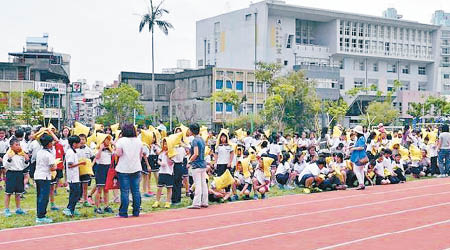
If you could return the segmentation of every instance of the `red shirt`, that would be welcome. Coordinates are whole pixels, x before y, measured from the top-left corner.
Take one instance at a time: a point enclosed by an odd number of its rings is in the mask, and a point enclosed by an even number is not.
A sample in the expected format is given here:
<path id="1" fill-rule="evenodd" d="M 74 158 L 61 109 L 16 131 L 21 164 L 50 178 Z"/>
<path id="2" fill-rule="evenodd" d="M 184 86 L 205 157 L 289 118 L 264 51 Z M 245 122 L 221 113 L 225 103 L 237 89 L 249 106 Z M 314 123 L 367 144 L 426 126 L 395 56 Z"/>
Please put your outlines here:
<path id="1" fill-rule="evenodd" d="M 59 170 L 63 170 L 64 168 L 63 157 L 64 159 L 64 150 L 63 146 L 59 143 L 56 143 L 55 146 L 55 155 L 56 159 L 61 159 L 62 162 L 57 165 L 57 169 Z"/>

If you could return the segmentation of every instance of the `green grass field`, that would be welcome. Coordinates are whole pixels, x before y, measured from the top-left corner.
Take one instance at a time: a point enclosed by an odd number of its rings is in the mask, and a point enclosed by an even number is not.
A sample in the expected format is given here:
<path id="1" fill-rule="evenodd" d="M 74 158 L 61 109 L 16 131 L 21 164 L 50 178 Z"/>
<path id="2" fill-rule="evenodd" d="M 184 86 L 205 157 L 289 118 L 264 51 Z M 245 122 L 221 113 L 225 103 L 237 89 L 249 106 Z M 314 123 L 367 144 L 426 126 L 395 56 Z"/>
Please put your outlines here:
<path id="1" fill-rule="evenodd" d="M 3 215 L 4 207 L 4 192 L 1 190 L 0 197 L 1 202 L 0 209 L 1 212 L 0 217 L 0 229 L 11 228 L 15 228 L 35 225 L 36 205 L 36 191 L 34 188 L 30 188 L 22 201 L 21 206 L 28 213 L 25 215 L 15 215 L 15 202 L 14 197 L 11 197 L 10 208 L 12 216 L 7 218 Z M 55 195 L 55 202 L 60 211 L 51 211 L 49 206 L 47 215 L 55 221 L 53 222 L 61 222 L 75 220 L 81 220 L 85 219 L 115 216 L 117 214 L 119 205 L 112 202 L 112 192 L 110 192 L 110 205 L 116 213 L 99 215 L 94 213 L 94 207 L 87 208 L 83 207 L 77 210 L 82 214 L 78 217 L 67 217 L 62 214 L 62 210 L 67 206 L 69 193 L 67 192 L 65 188 L 59 188 L 57 197 Z M 272 187 L 268 196 L 271 197 L 303 193 L 303 188 L 296 188 L 292 190 L 281 190 L 276 186 Z M 161 211 L 167 209 L 161 208 L 154 209 L 151 207 L 155 200 L 155 198 L 142 198 L 142 212 L 144 213 Z M 191 205 L 191 199 L 186 197 L 185 196 L 183 191 L 182 203 L 170 209 L 186 207 Z M 165 189 L 163 189 L 163 195 L 161 201 L 165 201 Z M 152 191 L 156 193 L 155 185 L 156 184 L 152 183 Z M 418 180 L 408 176 L 408 177 L 408 181 Z M 432 178 L 430 177 L 424 177 L 423 179 L 428 178 Z"/>

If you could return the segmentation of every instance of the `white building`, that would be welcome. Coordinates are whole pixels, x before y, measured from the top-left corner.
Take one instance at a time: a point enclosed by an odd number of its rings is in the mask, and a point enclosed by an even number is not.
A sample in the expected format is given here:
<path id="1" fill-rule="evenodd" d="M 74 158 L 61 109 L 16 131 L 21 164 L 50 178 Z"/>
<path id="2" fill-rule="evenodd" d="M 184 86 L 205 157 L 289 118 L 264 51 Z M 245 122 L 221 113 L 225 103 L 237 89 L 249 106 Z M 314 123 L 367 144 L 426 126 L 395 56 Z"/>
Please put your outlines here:
<path id="1" fill-rule="evenodd" d="M 86 79 L 81 79 L 76 82 L 72 83 L 72 86 L 77 85 L 81 87 L 77 92 L 72 92 L 71 98 L 71 102 L 72 120 L 77 121 L 88 126 L 93 127 L 95 123 L 96 118 L 102 114 L 101 104 L 102 102 L 102 94 L 104 89 L 104 85 L 102 81 L 97 81 L 91 86 L 87 83 Z"/>
<path id="2" fill-rule="evenodd" d="M 255 61 L 274 62 L 283 65 L 285 70 L 299 69 L 306 70 L 306 77 L 317 81 L 320 88 L 336 89 L 351 104 L 356 100 L 345 96 L 345 92 L 355 87 L 372 87 L 385 92 L 391 89 L 395 80 L 399 80 L 403 84 L 402 91 L 421 91 L 425 93 L 442 90 L 442 85 L 438 80 L 438 61 L 440 57 L 440 26 L 403 20 L 395 11 L 389 10 L 385 13 L 388 18 L 289 5 L 281 1 L 266 1 L 252 4 L 247 8 L 198 21 L 196 35 L 196 63 L 199 68 L 208 65 L 246 69 L 255 69 Z M 396 98 L 402 113 L 407 118 L 406 112 L 409 100 Z M 407 94 L 398 96 L 415 96 Z M 366 103 L 373 99 L 367 98 Z"/>

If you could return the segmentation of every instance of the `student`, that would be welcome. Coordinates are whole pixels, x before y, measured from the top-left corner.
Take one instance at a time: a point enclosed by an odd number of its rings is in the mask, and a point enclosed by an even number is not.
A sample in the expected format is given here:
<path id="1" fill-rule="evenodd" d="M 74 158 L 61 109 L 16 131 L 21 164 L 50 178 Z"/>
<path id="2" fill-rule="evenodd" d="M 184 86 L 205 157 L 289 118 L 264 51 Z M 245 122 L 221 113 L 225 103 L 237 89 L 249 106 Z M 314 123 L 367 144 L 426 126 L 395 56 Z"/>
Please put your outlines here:
<path id="1" fill-rule="evenodd" d="M 406 182 L 406 180 L 404 166 L 403 160 L 402 160 L 400 155 L 398 154 L 393 156 L 394 160 L 392 163 L 394 172 L 395 172 L 400 181 L 400 183 L 402 183 Z"/>
<path id="2" fill-rule="evenodd" d="M 386 178 L 385 173 L 384 162 L 384 158 L 383 154 L 379 154 L 376 158 L 377 158 L 376 163 L 374 170 L 374 171 L 376 175 L 376 185 L 385 185 L 390 184 L 389 180 Z"/>
<path id="3" fill-rule="evenodd" d="M 151 180 L 152 173 L 153 175 L 156 184 L 157 182 L 158 184 L 158 175 L 160 166 L 158 164 L 158 155 L 159 155 L 161 151 L 161 147 L 158 145 L 157 138 L 155 133 L 153 133 L 153 141 L 151 145 L 148 146 L 150 146 L 150 150 L 148 158 L 148 161 L 151 168 L 151 174 L 149 174 L 149 184 L 148 191 L 149 189 L 148 195 L 152 196 L 156 195 L 151 191 L 151 184 L 150 186 Z"/>
<path id="4" fill-rule="evenodd" d="M 247 169 L 244 171 L 241 160 L 239 160 L 236 165 L 236 169 L 234 173 L 234 181 L 235 179 L 234 188 L 232 189 L 240 191 L 239 192 L 239 196 L 244 198 L 242 199 L 246 200 L 250 200 L 250 193 L 252 189 L 251 173 L 249 167 L 250 166 L 246 166 Z"/>
<path id="5" fill-rule="evenodd" d="M 298 177 L 299 181 L 299 185 L 301 185 L 305 187 L 307 193 L 311 191 L 311 189 L 314 185 L 318 187 L 323 180 L 323 179 L 319 177 L 320 171 L 325 167 L 326 163 L 324 158 L 320 157 L 319 157 L 317 161 L 313 163 L 307 165 L 300 175 Z"/>
<path id="6" fill-rule="evenodd" d="M 376 175 L 374 170 L 376 165 L 376 161 L 375 159 L 369 162 L 367 170 L 365 176 L 365 186 L 374 186 L 375 180 L 375 175 Z"/>
<path id="7" fill-rule="evenodd" d="M 2 160 L 6 153 L 9 147 L 9 143 L 7 139 L 6 138 L 6 130 L 2 128 L 0 128 L 0 190 L 3 188 L 1 184 L 2 181 L 6 181 L 6 173 Z"/>
<path id="8" fill-rule="evenodd" d="M 38 151 L 36 158 L 36 169 L 34 174 L 36 185 L 37 210 L 36 215 L 37 213 L 36 224 L 44 224 L 51 223 L 54 221 L 46 216 L 47 210 L 47 206 L 49 201 L 50 187 L 50 183 L 52 178 L 51 171 L 56 171 L 55 157 L 52 152 L 53 144 L 52 145 L 53 139 L 49 134 L 44 134 L 40 139 L 41 144 L 43 148 Z"/>
<path id="9" fill-rule="evenodd" d="M 294 178 L 295 184 L 299 185 L 299 181 L 298 177 L 306 166 L 308 165 L 305 160 L 306 154 L 305 152 L 301 152 L 297 154 L 294 159 L 294 171 L 295 177 Z"/>
<path id="10" fill-rule="evenodd" d="M 174 181 L 173 170 L 174 165 L 173 160 L 169 158 L 168 153 L 168 147 L 167 143 L 165 139 L 163 139 L 163 143 L 162 150 L 158 158 L 158 163 L 160 167 L 157 189 L 156 200 L 152 206 L 154 208 L 158 208 L 160 205 L 160 200 L 163 187 L 166 187 L 167 192 L 166 195 L 166 201 L 164 207 L 166 208 L 170 208 L 171 204 L 170 200 L 172 196 L 172 189 Z"/>
<path id="11" fill-rule="evenodd" d="M 5 217 L 10 217 L 11 213 L 9 209 L 10 198 L 13 193 L 15 196 L 16 210 L 15 214 L 19 215 L 27 214 L 21 209 L 20 204 L 20 196 L 24 191 L 24 187 L 23 183 L 24 178 L 23 171 L 29 163 L 29 159 L 28 155 L 24 153 L 20 145 L 20 142 L 15 138 L 10 139 L 10 148 L 6 154 L 3 159 L 4 166 L 6 170 L 6 179 L 5 202 L 5 209 L 4 213 Z"/>
<path id="12" fill-rule="evenodd" d="M 284 152 L 283 157 L 278 166 L 275 174 L 276 178 L 277 183 L 278 182 L 280 190 L 281 189 L 285 189 L 285 188 L 289 189 L 293 189 L 294 188 L 288 184 L 294 179 L 295 173 L 291 173 L 291 169 L 289 161 L 290 156 L 289 153 L 285 153 Z"/>
<path id="13" fill-rule="evenodd" d="M 113 213 L 113 209 L 109 207 L 109 192 L 105 188 L 107 173 L 111 164 L 113 151 L 112 152 L 111 141 L 112 138 L 109 134 L 99 146 L 97 154 L 95 159 L 97 164 L 95 176 L 96 186 L 96 192 L 94 213 L 100 214 L 109 213 Z M 100 206 L 102 202 L 105 207 L 103 210 Z M 103 194 L 103 199 L 100 199 L 102 194 Z"/>
<path id="14" fill-rule="evenodd" d="M 384 157 L 383 162 L 385 170 L 385 175 L 388 179 L 391 185 L 392 184 L 396 184 L 400 183 L 400 180 L 394 170 L 393 167 L 391 156 L 392 152 L 390 149 L 384 149 Z"/>
<path id="15" fill-rule="evenodd" d="M 234 157 L 234 153 L 233 149 L 229 143 L 229 139 L 227 134 L 225 133 L 220 133 L 219 136 L 219 145 L 216 145 L 215 155 L 215 159 L 216 167 L 215 172 L 216 176 L 222 176 L 224 172 L 228 169 L 231 171 L 232 163 Z"/>
<path id="16" fill-rule="evenodd" d="M 267 177 L 264 172 L 264 165 L 262 157 L 258 157 L 260 158 L 256 161 L 258 162 L 255 168 L 254 176 L 252 182 L 253 180 L 254 199 L 257 200 L 258 198 L 257 192 L 261 195 L 261 199 L 265 199 L 266 198 L 266 194 L 269 190 L 270 181 L 270 177 Z"/>
<path id="17" fill-rule="evenodd" d="M 183 181 L 184 167 L 185 169 L 184 163 L 186 155 L 186 149 L 181 145 L 177 145 L 175 148 L 176 153 L 177 153 L 172 159 L 174 163 L 173 170 L 174 181 L 173 186 L 173 190 L 171 198 L 171 201 L 173 205 L 177 205 L 181 203 L 181 192 Z"/>
<path id="18" fill-rule="evenodd" d="M 86 135 L 82 134 L 79 135 L 80 141 L 80 147 L 76 150 L 78 159 L 82 159 L 83 158 L 93 160 L 94 156 L 94 154 L 91 148 L 86 145 L 87 141 Z M 88 187 L 90 186 L 91 180 L 91 176 L 87 174 L 83 175 L 80 175 L 80 180 L 82 188 L 82 196 L 83 206 L 86 207 L 90 207 L 92 206 L 88 200 Z"/>
<path id="19" fill-rule="evenodd" d="M 66 209 L 63 210 L 63 214 L 67 216 L 79 216 L 79 212 L 75 210 L 77 202 L 78 202 L 81 196 L 81 186 L 79 170 L 79 166 L 85 165 L 87 162 L 79 162 L 76 149 L 80 147 L 80 136 L 72 136 L 68 138 L 69 148 L 67 152 L 65 160 L 66 164 L 66 173 L 67 181 L 69 184 L 70 190 L 69 197 L 69 201 Z"/>
<path id="20" fill-rule="evenodd" d="M 150 170 L 151 168 L 149 164 L 148 157 L 149 159 L 150 150 L 149 146 L 147 144 L 143 143 L 142 146 L 142 150 L 143 154 L 141 158 L 142 176 L 143 195 L 145 197 L 151 197 L 152 195 L 148 191 L 150 186 L 149 179 Z"/>
<path id="21" fill-rule="evenodd" d="M 427 146 L 426 145 L 426 149 L 429 155 L 431 163 L 430 168 L 430 174 L 434 176 L 438 176 L 439 169 L 438 168 L 437 161 L 438 163 L 438 155 L 437 148 L 435 143 L 429 143 L 429 138 L 427 135 L 424 140 L 424 142 Z"/>

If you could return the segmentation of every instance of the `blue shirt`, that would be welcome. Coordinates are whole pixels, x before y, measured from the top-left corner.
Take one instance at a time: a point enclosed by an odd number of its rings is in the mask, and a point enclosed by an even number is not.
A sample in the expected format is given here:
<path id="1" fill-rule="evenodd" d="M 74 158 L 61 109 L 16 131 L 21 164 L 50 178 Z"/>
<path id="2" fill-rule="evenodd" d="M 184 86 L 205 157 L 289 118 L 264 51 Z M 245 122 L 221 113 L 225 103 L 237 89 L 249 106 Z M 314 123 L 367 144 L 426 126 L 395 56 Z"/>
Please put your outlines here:
<path id="1" fill-rule="evenodd" d="M 350 157 L 351 162 L 356 163 L 361 159 L 364 159 L 362 158 L 366 157 L 366 145 L 364 136 L 361 136 L 357 141 L 354 147 L 361 147 L 364 149 L 360 150 L 354 150 L 351 155 L 351 159 Z"/>
<path id="2" fill-rule="evenodd" d="M 205 148 L 205 143 L 201 137 L 197 136 L 196 135 L 194 139 L 191 143 L 191 151 L 190 149 L 191 155 L 194 154 L 194 148 L 197 147 L 198 147 L 198 154 L 197 158 L 193 161 L 191 163 L 193 169 L 200 168 L 206 168 L 206 161 L 204 160 Z"/>

